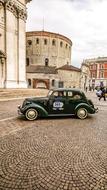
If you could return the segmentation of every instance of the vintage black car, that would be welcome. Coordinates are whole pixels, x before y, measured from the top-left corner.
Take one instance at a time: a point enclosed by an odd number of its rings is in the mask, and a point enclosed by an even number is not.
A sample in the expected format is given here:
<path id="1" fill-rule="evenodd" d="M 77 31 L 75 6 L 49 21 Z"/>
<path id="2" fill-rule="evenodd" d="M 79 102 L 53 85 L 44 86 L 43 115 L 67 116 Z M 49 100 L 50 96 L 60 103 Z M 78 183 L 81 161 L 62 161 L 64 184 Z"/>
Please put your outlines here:
<path id="1" fill-rule="evenodd" d="M 95 109 L 95 108 L 92 101 L 86 98 L 85 93 L 80 90 L 78 90 L 74 88 L 65 89 L 63 88 L 57 88 L 59 89 L 54 89 L 49 91 L 48 95 L 46 97 L 42 97 L 26 98 L 23 103 L 22 106 L 18 106 L 18 113 L 21 114 L 25 115 L 25 117 L 29 120 L 34 120 L 40 117 L 59 116 L 74 115 L 81 119 L 85 119 L 88 115 L 88 113 L 91 114 L 93 114 L 97 112 L 98 110 L 98 108 Z"/>

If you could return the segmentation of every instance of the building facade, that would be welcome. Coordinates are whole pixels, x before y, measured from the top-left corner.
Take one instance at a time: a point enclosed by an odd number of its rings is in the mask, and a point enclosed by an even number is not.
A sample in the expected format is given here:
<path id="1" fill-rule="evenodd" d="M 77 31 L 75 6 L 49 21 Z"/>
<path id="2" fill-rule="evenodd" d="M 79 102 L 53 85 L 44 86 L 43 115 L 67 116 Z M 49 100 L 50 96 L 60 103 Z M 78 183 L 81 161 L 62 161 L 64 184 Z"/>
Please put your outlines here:
<path id="1" fill-rule="evenodd" d="M 25 33 L 25 22 L 27 17 L 26 8 L 26 3 L 31 1 L 29 0 L 10 0 L 4 1 L 6 0 L 0 0 L 0 88 L 25 88 L 27 87 L 26 78 L 26 47 L 25 42 L 26 38 Z"/>
<path id="2" fill-rule="evenodd" d="M 80 82 L 81 89 L 85 90 L 89 88 L 90 88 L 90 74 L 89 65 L 84 62 L 81 64 L 81 69 Z"/>
<path id="3" fill-rule="evenodd" d="M 37 31 L 33 32 L 27 32 L 26 34 L 27 42 L 26 47 L 27 45 L 27 65 L 41 65 L 46 66 L 59 67 L 64 65 L 67 64 L 69 65 L 71 62 L 71 55 L 72 41 L 66 37 L 62 35 L 50 32 L 44 31 Z"/>
<path id="4" fill-rule="evenodd" d="M 27 76 L 28 86 L 32 88 L 40 88 L 38 87 L 45 88 L 61 87 L 65 87 L 74 86 L 71 84 L 71 75 L 70 74 L 70 79 L 68 74 L 68 81 L 70 81 L 70 82 L 66 82 L 67 80 L 67 75 L 61 75 L 61 70 L 63 71 L 65 69 L 64 73 L 69 71 L 64 68 L 67 66 L 68 68 L 71 64 L 71 60 L 72 42 L 70 39 L 62 35 L 50 32 L 44 31 L 36 31 L 34 32 L 27 32 L 26 35 L 26 43 L 27 50 L 26 48 L 27 54 L 26 62 L 27 70 Z M 62 69 L 60 68 L 64 66 L 66 66 Z M 73 72 L 70 69 L 69 72 Z"/>
<path id="5" fill-rule="evenodd" d="M 74 87 L 79 88 L 80 88 L 81 83 L 80 85 L 80 83 L 81 69 L 78 68 L 71 65 L 65 65 L 57 69 L 59 78 L 60 78 L 60 81 L 62 81 L 64 87 L 67 88 L 65 87 L 71 88 L 76 88 Z"/>
<path id="6" fill-rule="evenodd" d="M 97 57 L 99 58 L 88 59 L 84 60 L 82 64 L 83 66 L 84 64 L 87 65 L 88 69 L 88 74 L 89 72 L 88 77 L 89 75 L 88 81 L 88 85 L 93 89 L 98 86 L 106 86 L 107 88 L 107 57 Z"/>

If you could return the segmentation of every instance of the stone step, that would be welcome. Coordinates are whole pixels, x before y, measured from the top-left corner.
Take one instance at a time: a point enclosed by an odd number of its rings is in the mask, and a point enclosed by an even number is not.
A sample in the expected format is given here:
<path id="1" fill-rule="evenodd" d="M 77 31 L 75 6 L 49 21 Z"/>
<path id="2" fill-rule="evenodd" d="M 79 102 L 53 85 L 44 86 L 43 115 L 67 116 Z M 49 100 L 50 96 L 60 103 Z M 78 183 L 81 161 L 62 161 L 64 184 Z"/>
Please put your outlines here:
<path id="1" fill-rule="evenodd" d="M 0 88 L 0 99 L 6 98 L 10 98 L 14 97 L 12 98 L 22 97 L 37 96 L 46 96 L 46 95 L 48 92 L 48 90 L 44 89 L 3 89 L 1 90 Z"/>

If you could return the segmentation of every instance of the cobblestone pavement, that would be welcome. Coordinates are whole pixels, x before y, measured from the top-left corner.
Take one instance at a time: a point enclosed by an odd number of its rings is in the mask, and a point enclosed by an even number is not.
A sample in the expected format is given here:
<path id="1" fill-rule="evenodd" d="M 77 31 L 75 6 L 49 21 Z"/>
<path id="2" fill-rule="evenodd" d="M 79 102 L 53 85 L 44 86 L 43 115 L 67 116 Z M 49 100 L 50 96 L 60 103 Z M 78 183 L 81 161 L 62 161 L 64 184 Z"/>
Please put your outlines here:
<path id="1" fill-rule="evenodd" d="M 87 93 L 87 96 L 91 97 L 99 108 L 99 112 L 95 115 L 91 115 L 85 120 L 80 120 L 73 117 L 61 118 L 40 119 L 40 120 L 28 122 L 22 117 L 17 117 L 16 108 L 17 104 L 23 101 L 21 100 L 12 101 L 4 102 L 0 102 L 0 171 L 0 190 L 107 190 L 107 103 L 102 100 L 99 102 L 96 98 L 94 94 Z M 9 119 L 9 117 L 16 117 L 16 118 Z"/>

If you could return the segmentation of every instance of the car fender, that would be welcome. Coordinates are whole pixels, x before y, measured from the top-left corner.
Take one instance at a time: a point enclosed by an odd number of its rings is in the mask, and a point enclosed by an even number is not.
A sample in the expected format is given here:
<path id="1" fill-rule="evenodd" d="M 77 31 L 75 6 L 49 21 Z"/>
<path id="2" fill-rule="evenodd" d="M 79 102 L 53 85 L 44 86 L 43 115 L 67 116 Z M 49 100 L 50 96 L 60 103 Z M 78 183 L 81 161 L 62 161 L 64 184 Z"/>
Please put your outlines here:
<path id="1" fill-rule="evenodd" d="M 89 105 L 85 103 L 82 103 L 78 104 L 75 108 L 75 114 L 79 108 L 84 107 L 86 110 L 87 108 L 88 113 L 95 113 L 95 109 L 93 108 Z"/>
<path id="2" fill-rule="evenodd" d="M 32 108 L 36 109 L 39 113 L 39 115 L 46 117 L 48 116 L 48 112 L 41 106 L 40 105 L 31 103 L 31 104 L 26 105 L 23 111 L 25 114 L 26 110 L 29 110 L 27 109 Z"/>

